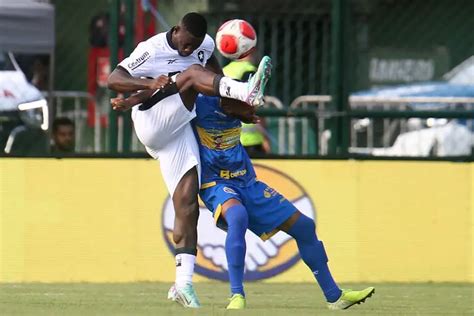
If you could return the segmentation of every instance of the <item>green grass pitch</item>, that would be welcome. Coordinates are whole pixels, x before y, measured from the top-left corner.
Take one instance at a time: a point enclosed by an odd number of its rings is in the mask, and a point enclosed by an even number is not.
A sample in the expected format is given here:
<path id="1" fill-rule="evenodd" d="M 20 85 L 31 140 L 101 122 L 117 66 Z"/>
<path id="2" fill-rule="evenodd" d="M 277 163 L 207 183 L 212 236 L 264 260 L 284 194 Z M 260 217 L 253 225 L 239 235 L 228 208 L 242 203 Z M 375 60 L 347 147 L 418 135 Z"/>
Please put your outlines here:
<path id="1" fill-rule="evenodd" d="M 226 283 L 216 282 L 195 284 L 203 307 L 198 310 L 185 310 L 177 304 L 166 300 L 166 295 L 170 284 L 158 283 L 104 284 L 0 284 L 0 314 L 5 315 L 169 315 L 226 315 L 230 314 L 267 316 L 286 315 L 338 315 L 342 313 L 349 315 L 474 315 L 474 284 L 455 284 L 451 283 L 441 284 L 426 283 L 420 284 L 375 284 L 376 293 L 363 304 L 354 306 L 345 311 L 327 311 L 322 294 L 317 284 L 286 284 L 246 283 L 246 289 L 248 309 L 243 311 L 228 311 L 224 309 L 227 303 L 228 287 Z M 344 284 L 345 288 L 361 289 L 369 284 Z"/>

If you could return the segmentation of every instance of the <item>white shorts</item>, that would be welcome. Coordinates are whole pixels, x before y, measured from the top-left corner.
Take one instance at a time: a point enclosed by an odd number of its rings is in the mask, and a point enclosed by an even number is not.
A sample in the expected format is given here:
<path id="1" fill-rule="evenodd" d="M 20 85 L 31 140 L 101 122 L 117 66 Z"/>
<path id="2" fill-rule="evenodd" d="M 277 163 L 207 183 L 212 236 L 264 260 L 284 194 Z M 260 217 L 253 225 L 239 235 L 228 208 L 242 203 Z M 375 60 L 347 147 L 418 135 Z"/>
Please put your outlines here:
<path id="1" fill-rule="evenodd" d="M 175 136 L 180 133 L 182 128 L 190 122 L 196 115 L 195 109 L 189 111 L 182 102 L 181 98 L 178 94 L 174 94 L 163 99 L 147 110 L 141 111 L 138 106 L 134 107 L 132 111 L 132 119 L 134 123 L 134 129 L 139 140 L 146 146 L 155 150 L 159 150 L 177 137 Z"/>
<path id="2" fill-rule="evenodd" d="M 141 111 L 134 108 L 132 115 L 135 131 L 139 139 L 145 146 L 148 153 L 155 159 L 160 159 L 160 166 L 164 181 L 171 197 L 173 197 L 174 192 L 179 182 L 187 171 L 196 166 L 198 174 L 198 181 L 200 181 L 201 171 L 200 165 L 199 148 L 193 131 L 190 122 L 196 115 L 194 110 L 191 112 L 184 106 L 179 95 L 175 94 L 164 99 L 151 108 L 145 111 Z"/>

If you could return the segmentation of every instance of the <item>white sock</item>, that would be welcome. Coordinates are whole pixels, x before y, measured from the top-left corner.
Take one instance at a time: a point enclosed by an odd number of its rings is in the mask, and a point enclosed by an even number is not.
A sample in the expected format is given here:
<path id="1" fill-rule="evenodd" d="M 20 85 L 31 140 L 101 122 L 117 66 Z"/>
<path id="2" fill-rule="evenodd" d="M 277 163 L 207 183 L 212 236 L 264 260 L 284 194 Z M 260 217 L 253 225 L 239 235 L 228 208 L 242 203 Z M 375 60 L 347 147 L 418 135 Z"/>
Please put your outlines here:
<path id="1" fill-rule="evenodd" d="M 240 82 L 224 76 L 221 79 L 219 83 L 219 92 L 222 97 L 226 97 L 235 99 L 240 100 L 245 102 L 248 97 L 248 86 L 247 82 Z"/>
<path id="2" fill-rule="evenodd" d="M 183 288 L 188 284 L 192 284 L 192 279 L 196 257 L 196 256 L 190 254 L 182 253 L 175 256 L 176 266 L 176 279 L 175 283 L 177 288 Z"/>

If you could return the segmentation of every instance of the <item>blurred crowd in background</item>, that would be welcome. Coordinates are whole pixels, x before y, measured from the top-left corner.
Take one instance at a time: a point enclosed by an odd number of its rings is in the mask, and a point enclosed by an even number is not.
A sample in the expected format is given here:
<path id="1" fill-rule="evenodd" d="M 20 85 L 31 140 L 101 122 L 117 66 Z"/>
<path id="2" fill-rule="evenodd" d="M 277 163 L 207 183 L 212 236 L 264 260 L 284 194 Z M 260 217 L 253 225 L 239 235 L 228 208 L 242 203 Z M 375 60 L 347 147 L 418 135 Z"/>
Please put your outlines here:
<path id="1" fill-rule="evenodd" d="M 208 18 L 210 35 L 214 36 L 218 26 L 229 18 L 243 18 L 253 24 L 258 34 L 257 52 L 253 59 L 238 62 L 256 65 L 255 56 L 270 55 L 274 63 L 274 71 L 268 90 L 262 124 L 255 126 L 243 126 L 244 138 L 254 156 L 274 155 L 319 157 L 329 155 L 443 157 L 471 156 L 474 131 L 471 112 L 474 102 L 474 42 L 472 38 L 473 22 L 469 14 L 474 8 L 473 1 L 462 0 L 455 3 L 445 0 L 357 0 L 346 3 L 336 21 L 334 3 L 328 0 L 276 1 L 265 0 L 239 1 L 196 0 L 192 1 L 154 0 L 132 1 L 132 32 L 127 36 L 127 0 L 72 0 L 66 1 L 6 0 L 1 3 L 0 25 L 7 25 L 9 15 L 22 18 L 21 11 L 37 12 L 38 23 L 52 24 L 54 28 L 42 27 L 37 30 L 42 33 L 51 32 L 53 48 L 36 52 L 13 47 L 0 52 L 0 72 L 15 71 L 23 73 L 27 83 L 16 82 L 25 88 L 11 88 L 0 77 L 0 155 L 62 155 L 62 147 L 56 144 L 54 124 L 69 119 L 73 124 L 72 143 L 65 154 L 144 154 L 144 150 L 134 135 L 130 121 L 126 116 L 117 116 L 118 148 L 111 150 L 109 92 L 106 88 L 106 80 L 111 68 L 110 61 L 111 6 L 118 4 L 118 43 L 116 48 L 119 60 L 138 43 L 176 24 L 180 16 L 191 11 L 201 12 Z M 344 99 L 339 106 L 334 98 L 338 78 L 342 78 Z M 333 55 L 336 39 L 343 45 L 342 56 Z M 216 52 L 222 67 L 230 63 Z M 13 95 L 29 95 L 10 104 Z M 357 111 L 368 111 L 367 117 Z M 334 63 L 338 57 L 344 62 Z M 43 97 L 46 103 L 37 103 Z"/>

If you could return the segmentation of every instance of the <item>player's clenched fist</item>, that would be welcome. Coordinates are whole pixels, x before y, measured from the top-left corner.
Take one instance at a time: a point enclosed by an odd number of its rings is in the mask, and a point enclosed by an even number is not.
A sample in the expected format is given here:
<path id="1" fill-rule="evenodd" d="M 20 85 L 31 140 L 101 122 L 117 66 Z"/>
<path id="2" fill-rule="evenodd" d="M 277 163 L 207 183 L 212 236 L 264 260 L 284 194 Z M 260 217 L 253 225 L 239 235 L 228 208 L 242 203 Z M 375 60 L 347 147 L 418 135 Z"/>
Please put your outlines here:
<path id="1" fill-rule="evenodd" d="M 113 110 L 121 111 L 125 111 L 129 110 L 132 106 L 127 100 L 122 97 L 115 97 L 117 98 L 112 98 L 110 99 L 111 105 Z"/>

